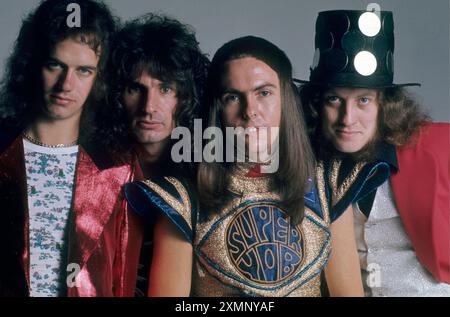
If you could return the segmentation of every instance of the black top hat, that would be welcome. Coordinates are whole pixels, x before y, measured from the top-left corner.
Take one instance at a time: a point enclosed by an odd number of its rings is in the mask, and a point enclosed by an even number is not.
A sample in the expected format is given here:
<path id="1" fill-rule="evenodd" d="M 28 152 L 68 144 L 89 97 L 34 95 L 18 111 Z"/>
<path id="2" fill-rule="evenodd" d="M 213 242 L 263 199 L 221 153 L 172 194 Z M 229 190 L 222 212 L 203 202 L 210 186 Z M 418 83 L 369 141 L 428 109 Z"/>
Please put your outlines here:
<path id="1" fill-rule="evenodd" d="M 317 19 L 315 45 L 316 49 L 313 64 L 311 68 L 310 81 L 294 80 L 298 82 L 329 86 L 372 88 L 383 88 L 401 86 L 421 85 L 417 83 L 393 84 L 394 67 L 393 63 L 394 45 L 394 24 L 392 12 L 386 11 L 379 11 L 375 12 L 365 11 L 338 10 L 320 12 Z"/>

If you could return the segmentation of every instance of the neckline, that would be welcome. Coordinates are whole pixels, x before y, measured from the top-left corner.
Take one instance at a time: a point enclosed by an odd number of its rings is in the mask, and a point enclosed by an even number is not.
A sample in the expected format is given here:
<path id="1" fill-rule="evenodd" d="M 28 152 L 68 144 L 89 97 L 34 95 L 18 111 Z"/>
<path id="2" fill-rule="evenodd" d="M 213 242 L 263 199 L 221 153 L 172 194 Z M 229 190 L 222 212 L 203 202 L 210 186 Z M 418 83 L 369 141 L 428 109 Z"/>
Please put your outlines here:
<path id="1" fill-rule="evenodd" d="M 269 174 L 263 174 L 258 172 L 256 164 L 252 163 L 239 163 L 234 166 L 230 174 L 229 183 L 228 189 L 233 193 L 241 195 L 253 193 L 265 193 L 270 192 L 270 178 Z"/>
<path id="2" fill-rule="evenodd" d="M 51 148 L 38 145 L 33 143 L 26 139 L 26 138 L 22 137 L 24 149 L 32 152 L 36 152 L 38 153 L 54 155 L 71 154 L 77 153 L 79 149 L 79 145 L 70 146 L 72 147 Z"/>

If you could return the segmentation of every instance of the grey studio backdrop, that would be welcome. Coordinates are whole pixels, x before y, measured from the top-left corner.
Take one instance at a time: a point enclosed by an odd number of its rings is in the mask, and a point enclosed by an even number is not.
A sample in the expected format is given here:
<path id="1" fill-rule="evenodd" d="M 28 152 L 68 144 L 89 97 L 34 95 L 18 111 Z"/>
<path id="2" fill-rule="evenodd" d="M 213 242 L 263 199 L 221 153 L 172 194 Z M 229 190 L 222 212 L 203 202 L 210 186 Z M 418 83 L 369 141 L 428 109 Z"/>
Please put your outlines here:
<path id="1" fill-rule="evenodd" d="M 319 11 L 341 9 L 349 9 L 364 10 L 370 2 L 377 2 L 383 10 L 394 11 L 396 44 L 395 57 L 395 75 L 394 79 L 395 83 L 422 82 L 422 87 L 409 88 L 425 106 L 434 120 L 444 122 L 450 122 L 449 98 L 449 66 L 449 13 L 450 9 L 449 0 L 384 0 L 372 1 L 350 0 L 170 0 L 106 0 L 115 14 L 125 20 L 150 12 L 159 12 L 168 14 L 194 27 L 202 49 L 212 57 L 215 51 L 224 43 L 234 38 L 245 35 L 254 35 L 266 38 L 281 47 L 290 58 L 294 66 L 295 77 L 307 80 L 314 50 L 315 20 Z M 0 0 L 0 60 L 3 65 L 10 52 L 24 15 L 38 4 L 38 0 Z"/>

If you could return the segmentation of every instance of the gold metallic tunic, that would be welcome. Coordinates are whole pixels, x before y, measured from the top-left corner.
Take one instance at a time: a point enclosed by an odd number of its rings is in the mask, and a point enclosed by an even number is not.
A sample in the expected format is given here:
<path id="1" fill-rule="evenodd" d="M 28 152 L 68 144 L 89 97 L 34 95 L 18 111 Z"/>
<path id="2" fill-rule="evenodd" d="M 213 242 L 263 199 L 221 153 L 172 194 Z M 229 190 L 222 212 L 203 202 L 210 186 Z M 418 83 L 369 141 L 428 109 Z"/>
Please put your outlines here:
<path id="1" fill-rule="evenodd" d="M 196 255 L 193 274 L 193 296 L 320 296 L 320 274 L 329 256 L 330 246 L 329 218 L 325 200 L 321 206 L 323 211 L 322 216 L 306 207 L 304 220 L 300 225 L 292 226 L 285 212 L 279 205 L 279 196 L 269 190 L 269 177 L 245 177 L 247 170 L 241 167 L 236 169 L 231 176 L 229 189 L 235 197 L 219 212 L 204 222 L 197 223 L 194 247 Z"/>
<path id="2" fill-rule="evenodd" d="M 317 178 L 317 185 L 309 195 L 305 196 L 305 203 L 316 207 L 312 208 L 306 207 L 304 221 L 296 226 L 292 226 L 284 210 L 280 207 L 278 195 L 269 190 L 269 177 L 249 177 L 245 176 L 249 169 L 241 166 L 232 173 L 229 190 L 234 196 L 223 209 L 204 220 L 199 213 L 194 216 L 191 211 L 192 207 L 187 191 L 180 181 L 172 177 L 165 177 L 164 182 L 144 181 L 146 190 L 155 203 L 155 194 L 163 201 L 156 203 L 185 234 L 189 240 L 191 235 L 195 254 L 192 287 L 192 296 L 320 296 L 320 275 L 327 261 L 330 251 L 329 215 L 326 200 L 322 172 Z M 196 217 L 194 233 L 188 233 L 194 226 L 192 217 Z M 173 195 L 175 189 L 177 195 Z"/>
<path id="3" fill-rule="evenodd" d="M 320 276 L 331 251 L 329 225 L 345 212 L 348 206 L 376 188 L 389 172 L 384 164 L 355 164 L 350 161 L 333 160 L 329 162 L 319 162 L 316 172 L 315 183 L 310 192 L 305 195 L 305 217 L 300 225 L 292 226 L 285 212 L 281 207 L 279 196 L 270 190 L 269 177 L 247 177 L 249 168 L 239 164 L 230 176 L 230 183 L 228 189 L 232 197 L 222 209 L 210 216 L 197 210 L 196 196 L 182 181 L 172 177 L 166 177 L 128 184 L 125 191 L 128 201 L 135 211 L 153 221 L 157 213 L 166 215 L 177 227 L 194 248 L 194 262 L 192 288 L 192 295 L 197 296 L 320 296 Z"/>

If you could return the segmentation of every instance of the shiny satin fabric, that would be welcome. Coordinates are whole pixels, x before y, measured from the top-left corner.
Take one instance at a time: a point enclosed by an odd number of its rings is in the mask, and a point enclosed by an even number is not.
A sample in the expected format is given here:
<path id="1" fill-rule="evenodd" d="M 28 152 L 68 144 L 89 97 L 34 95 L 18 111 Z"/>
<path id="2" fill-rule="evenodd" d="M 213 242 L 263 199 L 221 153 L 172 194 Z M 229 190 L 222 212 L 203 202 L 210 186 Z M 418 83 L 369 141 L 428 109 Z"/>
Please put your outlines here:
<path id="1" fill-rule="evenodd" d="M 133 296 L 142 237 L 142 229 L 139 217 L 129 210 L 122 192 L 122 186 L 141 173 L 133 167 L 138 164 L 118 164 L 100 169 L 84 148 L 80 147 L 77 166 L 72 206 L 71 228 L 69 232 L 69 247 L 68 264 L 71 265 L 68 278 L 72 277 L 73 287 L 68 287 L 67 296 Z M 0 216 L 2 225 L 5 229 L 1 234 L 3 263 L 0 268 L 6 268 L 0 274 L 0 295 L 9 296 L 29 296 L 29 269 L 28 208 L 26 192 L 26 179 L 23 154 L 22 138 L 18 137 L 0 156 L 0 183 L 2 212 Z"/>

